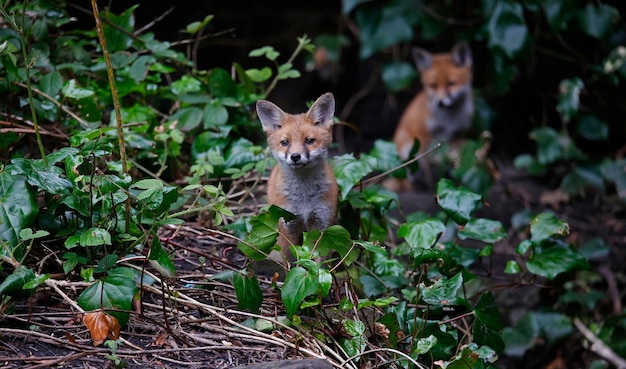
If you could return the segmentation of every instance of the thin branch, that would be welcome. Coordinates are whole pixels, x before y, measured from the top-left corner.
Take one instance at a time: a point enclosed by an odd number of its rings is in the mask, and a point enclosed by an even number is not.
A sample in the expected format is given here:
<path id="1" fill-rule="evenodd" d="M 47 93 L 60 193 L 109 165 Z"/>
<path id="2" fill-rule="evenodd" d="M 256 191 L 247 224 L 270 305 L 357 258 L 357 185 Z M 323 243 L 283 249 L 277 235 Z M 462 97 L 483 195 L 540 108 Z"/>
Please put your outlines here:
<path id="1" fill-rule="evenodd" d="M 579 331 L 587 340 L 591 342 L 590 350 L 608 361 L 618 369 L 626 369 L 626 360 L 618 355 L 607 345 L 601 340 L 578 318 L 574 318 L 573 321 L 574 324 Z"/>

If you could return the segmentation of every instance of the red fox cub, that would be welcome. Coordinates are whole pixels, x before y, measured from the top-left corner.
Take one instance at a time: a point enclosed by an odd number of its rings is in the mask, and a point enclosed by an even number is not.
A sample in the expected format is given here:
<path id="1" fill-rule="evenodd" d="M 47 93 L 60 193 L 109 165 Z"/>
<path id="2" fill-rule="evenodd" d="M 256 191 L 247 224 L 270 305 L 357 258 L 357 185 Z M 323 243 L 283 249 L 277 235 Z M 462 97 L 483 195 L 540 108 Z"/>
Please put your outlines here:
<path id="1" fill-rule="evenodd" d="M 289 246 L 301 244 L 302 232 L 314 229 L 323 230 L 332 224 L 335 218 L 338 189 L 333 171 L 327 161 L 328 148 L 332 140 L 332 128 L 335 109 L 335 101 L 332 93 L 326 93 L 317 99 L 306 113 L 296 115 L 288 114 L 269 101 L 259 100 L 256 105 L 257 113 L 267 137 L 269 147 L 277 162 L 270 175 L 267 192 L 269 203 L 280 207 L 296 215 L 296 219 L 286 222 L 282 219 L 279 225 L 280 235 L 278 241 L 284 255 L 289 255 Z"/>
<path id="2" fill-rule="evenodd" d="M 466 43 L 460 42 L 455 45 L 449 53 L 432 54 L 424 49 L 418 48 L 412 49 L 412 54 L 421 78 L 423 89 L 411 102 L 403 113 L 393 138 L 401 160 L 407 160 L 415 139 L 420 141 L 420 151 L 425 151 L 433 141 L 442 139 L 449 140 L 469 129 L 471 124 L 474 108 L 472 89 L 472 57 L 470 48 Z"/>

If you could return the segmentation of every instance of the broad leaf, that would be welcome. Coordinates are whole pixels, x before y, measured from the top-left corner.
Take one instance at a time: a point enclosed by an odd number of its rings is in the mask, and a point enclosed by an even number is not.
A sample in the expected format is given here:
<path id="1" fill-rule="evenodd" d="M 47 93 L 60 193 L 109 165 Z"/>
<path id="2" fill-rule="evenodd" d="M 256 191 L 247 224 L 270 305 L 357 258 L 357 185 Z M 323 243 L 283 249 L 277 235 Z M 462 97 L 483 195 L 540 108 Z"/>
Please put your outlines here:
<path id="1" fill-rule="evenodd" d="M 159 271 L 164 277 L 169 278 L 174 278 L 176 275 L 176 270 L 171 258 L 163 248 L 158 235 L 154 234 L 152 236 L 152 242 L 148 256 L 148 260 L 153 267 Z"/>
<path id="2" fill-rule="evenodd" d="M 394 93 L 402 90 L 412 85 L 417 76 L 417 74 L 413 65 L 406 62 L 395 61 L 385 65 L 382 70 L 381 77 L 388 91 Z"/>
<path id="3" fill-rule="evenodd" d="M 513 59 L 522 49 L 528 37 L 528 31 L 524 17 L 522 4 L 514 2 L 496 1 L 494 7 L 490 12 L 489 20 L 487 25 L 489 38 L 488 45 L 491 50 L 497 49 L 502 51 L 508 58 Z"/>
<path id="4" fill-rule="evenodd" d="M 293 267 L 287 274 L 281 292 L 281 298 L 286 308 L 287 316 L 291 318 L 296 312 L 303 301 L 308 297 L 319 292 L 320 287 L 317 275 L 301 267 Z"/>
<path id="5" fill-rule="evenodd" d="M 337 183 L 341 192 L 341 200 L 345 200 L 349 192 L 356 184 L 360 182 L 363 177 L 371 172 L 372 170 L 368 164 L 362 160 L 357 159 L 351 154 L 345 154 L 335 158 L 333 167 L 334 173 L 337 179 Z"/>
<path id="6" fill-rule="evenodd" d="M 584 9 L 581 9 L 578 16 L 579 26 L 585 33 L 594 38 L 599 39 L 605 36 L 611 29 L 620 17 L 619 11 L 611 5 L 605 4 L 596 5 L 588 2 Z"/>
<path id="7" fill-rule="evenodd" d="M 444 178 L 437 183 L 437 195 L 436 200 L 439 205 L 450 218 L 460 225 L 464 225 L 468 222 L 471 215 L 478 207 L 482 200 L 482 196 L 462 187 L 455 186 L 452 181 Z"/>
<path id="8" fill-rule="evenodd" d="M 54 97 L 60 90 L 63 85 L 63 79 L 61 75 L 58 71 L 54 71 L 45 75 L 41 78 L 39 86 L 41 90 L 49 96 Z"/>
<path id="9" fill-rule="evenodd" d="M 527 262 L 527 268 L 529 272 L 552 280 L 558 275 L 564 272 L 575 270 L 581 270 L 588 269 L 589 265 L 585 259 L 578 253 L 569 247 L 551 246 L 552 247 L 542 248 L 541 251 L 536 252 L 533 258 Z"/>
<path id="10" fill-rule="evenodd" d="M 442 278 L 430 286 L 426 286 L 423 282 L 419 285 L 420 297 L 426 304 L 441 306 L 446 306 L 457 305 L 459 300 L 457 296 L 463 284 L 463 278 L 461 272 L 450 278 Z"/>
<path id="11" fill-rule="evenodd" d="M 321 256 L 326 256 L 336 250 L 342 260 L 345 257 L 344 263 L 348 266 L 358 257 L 357 249 L 354 249 L 350 256 L 346 257 L 351 248 L 352 244 L 349 233 L 346 229 L 339 225 L 333 225 L 325 229 L 320 235 L 319 230 L 314 230 L 308 233 L 308 238 L 312 238 L 317 244 L 317 249 Z"/>
<path id="12" fill-rule="evenodd" d="M 556 218 L 554 214 L 545 212 L 538 215 L 533 218 L 530 223 L 531 241 L 536 242 L 541 241 L 553 236 L 566 236 L 569 232 L 569 225 L 564 221 Z"/>
<path id="13" fill-rule="evenodd" d="M 501 222 L 495 220 L 479 218 L 479 219 L 471 218 L 463 228 L 458 231 L 458 235 L 460 239 L 466 239 L 468 238 L 478 240 L 487 243 L 493 243 L 505 239 L 507 234 Z"/>
<path id="14" fill-rule="evenodd" d="M 264 259 L 275 246 L 278 235 L 278 224 L 280 217 L 288 221 L 295 218 L 293 214 L 276 206 L 272 205 L 267 212 L 256 215 L 250 221 L 252 229 L 245 239 L 245 242 L 240 242 L 237 247 L 248 257 L 257 260 Z"/>
<path id="15" fill-rule="evenodd" d="M 89 97 L 94 95 L 94 91 L 85 88 L 79 87 L 74 79 L 71 79 L 63 85 L 62 90 L 63 95 L 68 98 L 81 99 Z"/>
<path id="16" fill-rule="evenodd" d="M 429 249 L 433 247 L 440 234 L 445 231 L 445 225 L 440 221 L 436 219 L 428 219 L 418 222 L 409 222 L 401 225 L 398 231 L 398 237 L 404 238 L 407 243 L 412 250 L 419 249 Z"/>
<path id="17" fill-rule="evenodd" d="M 36 201 L 34 192 L 22 175 L 11 175 L 8 165 L 4 171 L 0 172 L 0 238 L 9 248 L 1 247 L 0 255 L 14 258 L 19 260 L 23 257 L 22 253 L 15 253 L 15 249 L 20 241 L 19 236 L 20 231 L 33 225 L 37 217 L 39 210 Z"/>
<path id="18" fill-rule="evenodd" d="M 498 354 L 502 353 L 504 347 L 504 343 L 500 335 L 500 333 L 503 327 L 500 314 L 494 298 L 490 292 L 482 294 L 474 309 L 474 314 L 475 318 L 473 328 L 474 342 L 480 345 L 485 345 L 490 347 L 495 350 Z"/>
<path id="19" fill-rule="evenodd" d="M 118 274 L 110 275 L 101 280 L 94 283 L 82 292 L 78 298 L 77 302 L 84 310 L 89 311 L 103 309 L 109 314 L 117 318 L 121 326 L 125 326 L 127 324 L 132 306 L 132 301 L 138 290 L 132 277 L 132 271 L 130 271 L 130 277 L 122 271 Z M 112 311 L 111 309 L 123 310 L 121 311 Z"/>
<path id="20" fill-rule="evenodd" d="M 35 280 L 36 276 L 34 272 L 29 268 L 19 266 L 14 271 L 14 272 L 7 276 L 1 284 L 0 282 L 0 296 L 11 296 L 17 298 L 24 298 L 30 296 L 36 290 L 24 288 L 27 284 Z"/>

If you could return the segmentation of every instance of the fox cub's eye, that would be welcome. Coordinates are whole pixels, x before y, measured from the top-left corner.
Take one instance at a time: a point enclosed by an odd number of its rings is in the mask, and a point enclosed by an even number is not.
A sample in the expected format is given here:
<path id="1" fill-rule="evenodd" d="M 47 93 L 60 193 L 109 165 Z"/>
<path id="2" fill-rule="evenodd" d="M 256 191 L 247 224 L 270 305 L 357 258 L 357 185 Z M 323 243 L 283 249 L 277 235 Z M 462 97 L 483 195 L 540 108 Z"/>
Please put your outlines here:
<path id="1" fill-rule="evenodd" d="M 289 141 L 285 139 L 280 141 L 281 146 L 285 147 L 289 145 Z"/>
<path id="2" fill-rule="evenodd" d="M 447 86 L 450 87 L 455 86 L 456 84 L 456 82 L 454 81 L 447 81 Z"/>
<path id="3" fill-rule="evenodd" d="M 306 138 L 305 140 L 305 144 L 310 145 L 314 143 L 315 141 L 315 139 L 313 138 Z"/>

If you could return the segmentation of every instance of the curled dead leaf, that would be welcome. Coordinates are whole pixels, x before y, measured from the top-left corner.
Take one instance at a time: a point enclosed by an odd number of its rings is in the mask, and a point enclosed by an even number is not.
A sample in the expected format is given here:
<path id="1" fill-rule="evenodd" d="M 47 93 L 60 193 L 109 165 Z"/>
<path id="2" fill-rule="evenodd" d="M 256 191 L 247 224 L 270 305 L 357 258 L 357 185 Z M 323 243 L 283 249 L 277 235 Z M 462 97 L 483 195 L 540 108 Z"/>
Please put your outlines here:
<path id="1" fill-rule="evenodd" d="M 94 346 L 98 346 L 104 342 L 107 338 L 118 339 L 120 335 L 120 328 L 118 320 L 114 317 L 107 315 L 102 311 L 86 312 L 83 318 L 83 322 L 89 330 L 91 334 Z"/>

